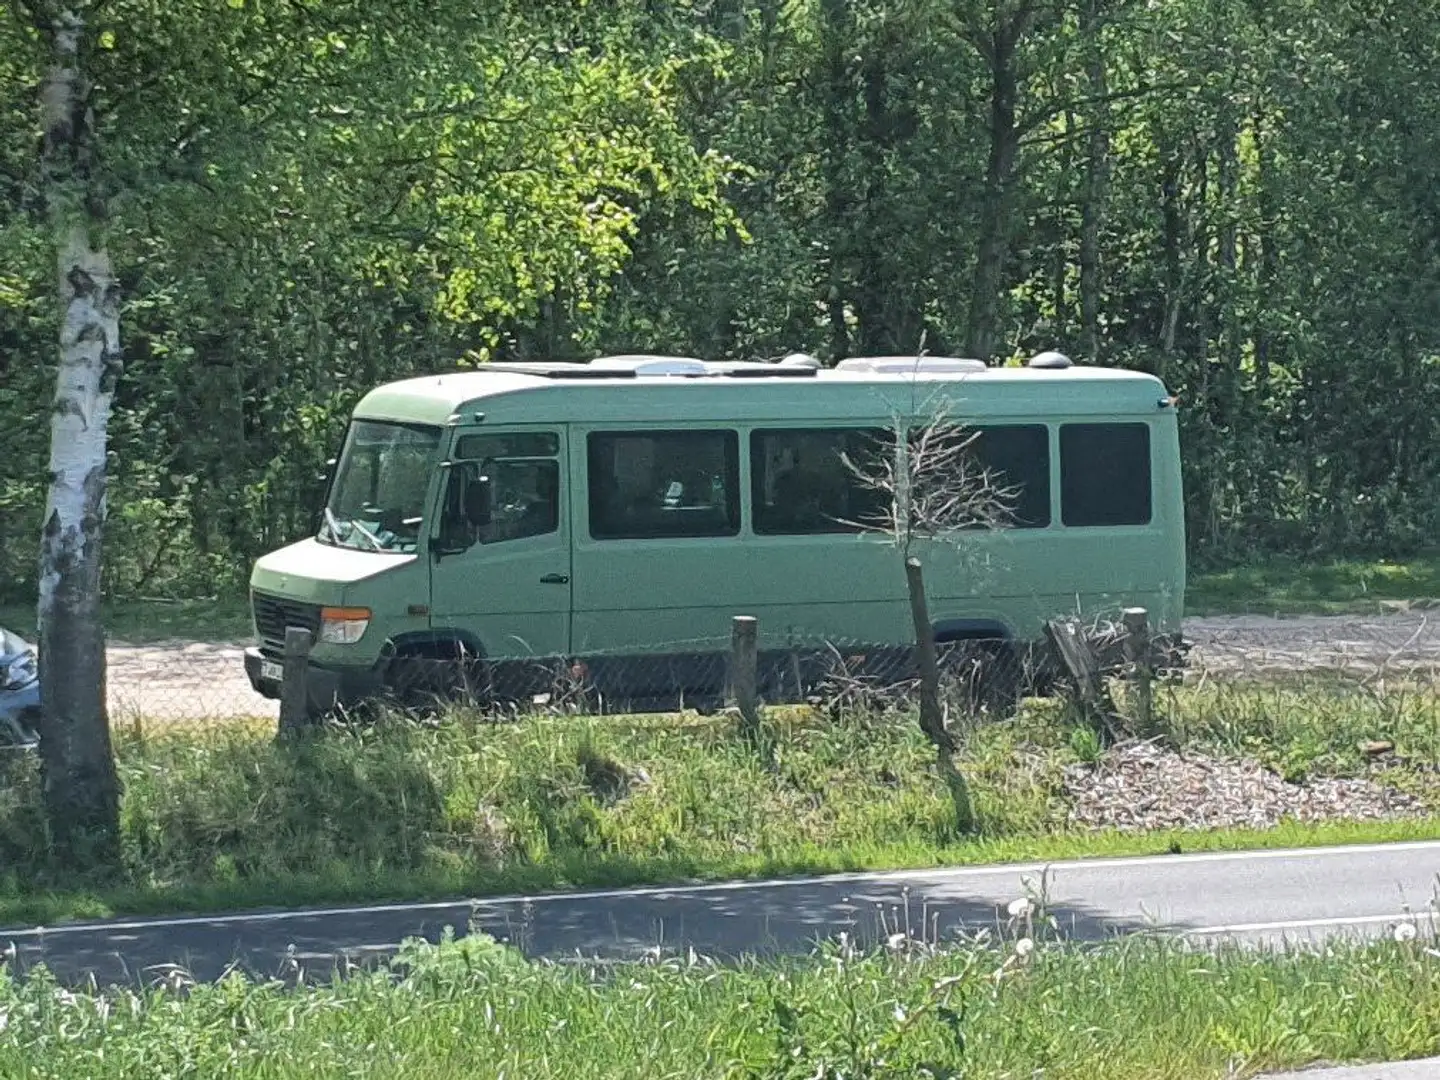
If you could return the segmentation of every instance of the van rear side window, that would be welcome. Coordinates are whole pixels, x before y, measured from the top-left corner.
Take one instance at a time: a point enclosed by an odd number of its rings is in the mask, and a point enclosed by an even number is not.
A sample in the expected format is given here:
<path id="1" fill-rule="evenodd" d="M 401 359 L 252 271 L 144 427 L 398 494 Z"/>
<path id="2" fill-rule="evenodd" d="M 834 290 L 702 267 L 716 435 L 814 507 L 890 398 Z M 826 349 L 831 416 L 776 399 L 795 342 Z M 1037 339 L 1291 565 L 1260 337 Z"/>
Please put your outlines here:
<path id="1" fill-rule="evenodd" d="M 1046 528 L 1051 522 L 1050 501 L 1051 489 L 1048 428 L 1041 424 L 994 425 L 977 428 L 973 450 L 982 467 L 990 474 L 996 487 L 1007 495 L 1006 503 L 1009 510 L 1005 524 L 1017 528 Z"/>
<path id="2" fill-rule="evenodd" d="M 1147 525 L 1152 518 L 1152 471 L 1149 427 L 1142 423 L 1078 423 L 1062 425 L 1060 431 L 1062 520 L 1064 525 L 1073 527 Z"/>
<path id="3" fill-rule="evenodd" d="M 738 435 L 733 431 L 637 431 L 593 433 L 588 436 L 588 464 L 590 535 L 596 539 L 625 539 L 722 537 L 738 535 L 740 522 Z"/>

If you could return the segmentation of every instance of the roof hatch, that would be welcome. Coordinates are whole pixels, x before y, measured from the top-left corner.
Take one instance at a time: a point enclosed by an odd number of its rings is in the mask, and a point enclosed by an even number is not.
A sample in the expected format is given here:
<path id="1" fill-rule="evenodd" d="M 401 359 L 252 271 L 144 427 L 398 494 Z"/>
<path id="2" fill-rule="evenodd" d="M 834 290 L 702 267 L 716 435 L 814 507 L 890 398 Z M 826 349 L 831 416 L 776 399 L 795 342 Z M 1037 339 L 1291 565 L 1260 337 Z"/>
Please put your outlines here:
<path id="1" fill-rule="evenodd" d="M 858 357 L 848 358 L 835 365 L 838 371 L 862 371 L 883 374 L 913 374 L 980 372 L 987 368 L 984 362 L 976 359 L 933 356 L 901 356 Z"/>

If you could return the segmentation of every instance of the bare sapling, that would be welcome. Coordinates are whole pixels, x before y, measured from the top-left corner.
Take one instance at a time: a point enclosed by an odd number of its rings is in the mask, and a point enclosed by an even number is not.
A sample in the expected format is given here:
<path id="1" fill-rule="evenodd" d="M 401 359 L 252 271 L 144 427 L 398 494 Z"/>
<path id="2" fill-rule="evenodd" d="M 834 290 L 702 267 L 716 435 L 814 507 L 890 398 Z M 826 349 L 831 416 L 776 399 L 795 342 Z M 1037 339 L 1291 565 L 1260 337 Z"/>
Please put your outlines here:
<path id="1" fill-rule="evenodd" d="M 860 459 L 842 455 L 846 467 L 860 487 L 877 495 L 875 510 L 865 519 L 847 524 L 885 536 L 896 548 L 905 573 L 915 633 L 920 686 L 919 726 L 937 751 L 938 764 L 954 804 L 957 824 L 962 831 L 973 827 L 973 809 L 966 780 L 955 762 L 960 742 L 949 722 L 948 703 L 942 698 L 937 645 L 924 584 L 923 564 L 916 550 L 921 542 L 936 542 L 960 548 L 974 531 L 1001 528 L 1011 520 L 1017 491 L 1003 486 L 978 458 L 975 445 L 978 435 L 939 412 L 923 425 L 911 426 L 897 416 L 892 425 L 890 445 Z"/>

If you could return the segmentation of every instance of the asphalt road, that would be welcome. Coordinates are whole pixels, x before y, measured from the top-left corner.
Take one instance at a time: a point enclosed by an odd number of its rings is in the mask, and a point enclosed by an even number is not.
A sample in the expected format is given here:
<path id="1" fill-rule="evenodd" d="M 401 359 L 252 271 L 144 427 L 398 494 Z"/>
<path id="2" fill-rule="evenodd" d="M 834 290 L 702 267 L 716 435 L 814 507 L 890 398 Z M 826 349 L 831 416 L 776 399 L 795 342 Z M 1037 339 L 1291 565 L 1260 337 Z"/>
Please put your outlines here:
<path id="1" fill-rule="evenodd" d="M 943 936 L 1003 924 L 1010 900 L 1040 892 L 1067 937 L 1090 940 L 1127 932 L 1178 934 L 1194 941 L 1289 942 L 1390 933 L 1400 921 L 1417 921 L 1421 935 L 1431 934 L 1432 898 L 1440 872 L 1440 841 L 1286 851 L 1203 854 L 1031 864 L 497 898 L 461 903 L 386 904 L 343 908 L 79 923 L 57 927 L 0 929 L 0 948 L 12 949 L 18 971 L 42 962 L 65 983 L 93 976 L 99 983 L 150 981 L 166 966 L 178 965 L 200 980 L 213 979 L 233 962 L 259 976 L 294 977 L 299 964 L 309 976 L 328 977 L 341 956 L 354 960 L 387 955 L 405 937 L 437 938 L 448 925 L 459 935 L 472 926 L 514 944 L 531 956 L 624 959 L 688 948 L 717 959 L 805 949 L 844 930 L 863 944 L 894 932 L 908 919 L 912 932 Z"/>

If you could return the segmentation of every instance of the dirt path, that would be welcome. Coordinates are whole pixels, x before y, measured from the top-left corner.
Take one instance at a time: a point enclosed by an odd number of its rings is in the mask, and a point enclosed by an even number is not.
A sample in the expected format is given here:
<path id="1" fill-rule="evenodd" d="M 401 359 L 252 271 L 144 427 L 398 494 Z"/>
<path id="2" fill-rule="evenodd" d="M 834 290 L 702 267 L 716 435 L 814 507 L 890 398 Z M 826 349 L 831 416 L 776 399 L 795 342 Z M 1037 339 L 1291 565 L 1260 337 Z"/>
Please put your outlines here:
<path id="1" fill-rule="evenodd" d="M 1186 636 L 1195 643 L 1190 659 L 1195 667 L 1224 673 L 1338 669 L 1361 678 L 1383 668 L 1440 670 L 1440 612 L 1430 611 L 1373 616 L 1311 616 L 1280 619 L 1254 616 L 1196 618 L 1186 622 Z M 140 646 L 117 644 L 109 649 L 110 702 L 113 715 L 121 721 L 139 713 L 149 719 L 276 717 L 277 706 L 252 691 L 242 669 L 242 643 L 172 642 Z"/>
<path id="2" fill-rule="evenodd" d="M 148 719 L 219 719 L 278 716 L 278 706 L 253 691 L 243 669 L 243 643 L 211 643 L 176 641 L 140 645 L 114 644 L 108 650 L 108 696 L 112 717 L 121 723 L 139 714 Z"/>
<path id="3" fill-rule="evenodd" d="M 1304 670 L 1338 670 L 1361 677 L 1386 668 L 1394 670 L 1440 669 L 1440 611 L 1410 611 L 1375 616 L 1307 616 L 1284 618 L 1245 616 L 1199 618 L 1186 620 L 1185 636 L 1195 643 L 1191 662 L 1211 671 L 1263 673 Z"/>

